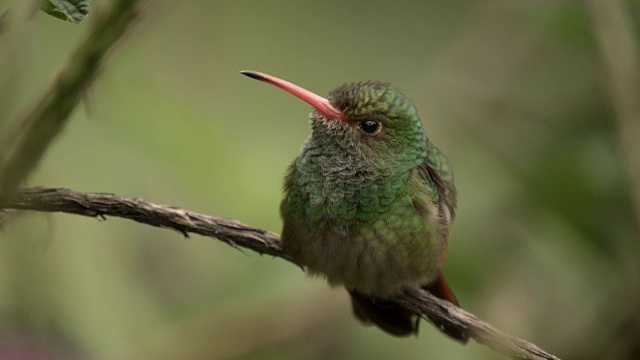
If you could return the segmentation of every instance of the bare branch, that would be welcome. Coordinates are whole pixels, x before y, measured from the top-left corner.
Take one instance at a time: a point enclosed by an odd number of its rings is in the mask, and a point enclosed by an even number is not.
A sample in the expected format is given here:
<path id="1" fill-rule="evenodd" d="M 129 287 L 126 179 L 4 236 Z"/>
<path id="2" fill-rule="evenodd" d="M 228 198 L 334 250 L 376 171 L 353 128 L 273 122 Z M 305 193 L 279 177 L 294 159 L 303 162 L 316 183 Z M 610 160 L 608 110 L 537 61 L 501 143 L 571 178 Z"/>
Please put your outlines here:
<path id="1" fill-rule="evenodd" d="M 176 207 L 155 204 L 138 198 L 130 199 L 106 193 L 85 193 L 59 188 L 36 188 L 21 189 L 6 207 L 8 209 L 32 210 L 50 212 L 62 212 L 93 217 L 115 216 L 132 220 L 151 226 L 174 229 L 185 235 L 194 233 L 215 238 L 232 246 L 250 249 L 259 253 L 282 258 L 296 264 L 284 251 L 278 235 L 268 231 L 251 227 L 234 220 L 200 214 Z M 439 320 L 467 332 L 474 340 L 514 359 L 555 360 L 559 358 L 526 341 L 507 335 L 470 313 L 417 288 L 407 290 L 393 301 L 417 312 Z"/>
<path id="2" fill-rule="evenodd" d="M 94 217 L 113 216 L 132 220 L 156 227 L 175 229 L 187 238 L 189 232 L 214 238 L 224 242 L 234 247 L 240 246 L 264 254 L 281 257 L 293 262 L 290 258 L 282 253 L 279 236 L 269 231 L 253 228 L 234 220 L 210 216 L 188 211 L 180 208 L 155 204 L 138 198 L 130 199 L 107 193 L 85 193 L 59 188 L 35 188 L 23 189 L 18 192 L 13 200 L 8 203 L 7 208 L 53 212 L 62 212 Z"/>
<path id="3" fill-rule="evenodd" d="M 559 358 L 545 351 L 536 345 L 526 341 L 509 335 L 498 330 L 491 325 L 479 319 L 474 315 L 458 307 L 452 305 L 448 302 L 440 299 L 423 290 L 414 288 L 405 290 L 404 294 L 396 299 L 397 303 L 418 312 L 451 324 L 456 327 L 460 328 L 469 333 L 474 340 L 510 357 L 514 359 L 527 359 L 546 360 L 559 359 Z"/>

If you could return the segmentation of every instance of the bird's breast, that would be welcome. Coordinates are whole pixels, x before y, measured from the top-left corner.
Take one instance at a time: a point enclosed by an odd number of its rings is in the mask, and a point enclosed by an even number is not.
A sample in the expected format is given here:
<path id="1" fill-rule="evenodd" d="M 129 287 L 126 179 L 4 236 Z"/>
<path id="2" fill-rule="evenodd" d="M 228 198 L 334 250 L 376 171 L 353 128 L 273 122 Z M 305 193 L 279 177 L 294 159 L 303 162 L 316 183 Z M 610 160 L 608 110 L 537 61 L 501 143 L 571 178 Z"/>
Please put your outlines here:
<path id="1" fill-rule="evenodd" d="M 387 297 L 399 291 L 401 286 L 427 282 L 437 273 L 442 255 L 440 242 L 437 238 L 437 211 L 426 195 L 410 184 L 409 173 L 392 176 L 348 167 L 327 169 L 320 166 L 303 167 L 298 164 L 292 187 L 283 201 L 282 208 L 284 226 L 282 235 L 285 247 L 297 261 L 306 266 L 310 273 L 325 275 L 331 284 L 342 285 L 373 296 Z M 415 206 L 422 201 L 424 206 Z"/>

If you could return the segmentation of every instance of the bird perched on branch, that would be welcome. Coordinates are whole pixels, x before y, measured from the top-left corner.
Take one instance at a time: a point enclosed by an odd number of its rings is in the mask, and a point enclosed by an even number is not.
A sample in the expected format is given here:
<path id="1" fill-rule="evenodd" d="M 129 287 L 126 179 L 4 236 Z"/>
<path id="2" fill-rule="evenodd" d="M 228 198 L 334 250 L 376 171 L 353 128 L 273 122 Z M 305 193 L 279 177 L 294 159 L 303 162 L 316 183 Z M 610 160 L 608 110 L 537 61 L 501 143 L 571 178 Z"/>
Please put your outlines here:
<path id="1" fill-rule="evenodd" d="M 284 224 L 281 236 L 285 250 L 310 273 L 323 276 L 333 286 L 344 286 L 351 296 L 354 315 L 364 324 L 373 324 L 396 337 L 417 334 L 419 315 L 390 301 L 406 287 L 421 287 L 436 296 L 457 305 L 457 301 L 442 275 L 441 268 L 446 255 L 450 225 L 455 215 L 456 191 L 449 162 L 426 136 L 414 104 L 398 90 L 388 84 L 374 81 L 347 83 L 333 90 L 324 98 L 287 81 L 256 71 L 241 71 L 245 75 L 275 86 L 300 98 L 315 108 L 310 115 L 312 134 L 303 144 L 300 154 L 289 167 L 284 184 L 284 197 L 280 209 Z M 447 326 L 436 319 L 429 319 L 448 335 L 464 343 L 469 335 L 458 329 Z"/>

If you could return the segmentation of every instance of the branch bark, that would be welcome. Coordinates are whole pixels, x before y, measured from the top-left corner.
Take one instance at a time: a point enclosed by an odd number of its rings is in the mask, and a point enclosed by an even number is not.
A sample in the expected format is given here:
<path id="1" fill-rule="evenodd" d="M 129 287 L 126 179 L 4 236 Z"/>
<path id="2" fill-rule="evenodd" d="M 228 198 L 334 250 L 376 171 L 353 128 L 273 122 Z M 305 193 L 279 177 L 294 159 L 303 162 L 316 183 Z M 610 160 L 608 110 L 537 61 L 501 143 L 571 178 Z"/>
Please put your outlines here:
<path id="1" fill-rule="evenodd" d="M 130 199 L 106 193 L 85 193 L 59 188 L 45 188 L 35 187 L 18 191 L 15 197 L 6 204 L 5 209 L 31 210 L 49 212 L 61 212 L 93 217 L 115 216 L 157 227 L 174 229 L 186 236 L 190 233 L 199 234 L 217 239 L 235 247 L 250 249 L 258 253 L 282 258 L 299 266 L 284 252 L 278 235 L 268 231 L 251 227 L 235 220 L 200 214 L 176 207 L 155 204 L 138 198 Z M 393 300 L 399 304 L 422 314 L 437 318 L 443 322 L 467 332 L 474 340 L 514 359 L 555 360 L 559 358 L 528 342 L 506 334 L 468 312 L 417 288 L 410 288 Z"/>

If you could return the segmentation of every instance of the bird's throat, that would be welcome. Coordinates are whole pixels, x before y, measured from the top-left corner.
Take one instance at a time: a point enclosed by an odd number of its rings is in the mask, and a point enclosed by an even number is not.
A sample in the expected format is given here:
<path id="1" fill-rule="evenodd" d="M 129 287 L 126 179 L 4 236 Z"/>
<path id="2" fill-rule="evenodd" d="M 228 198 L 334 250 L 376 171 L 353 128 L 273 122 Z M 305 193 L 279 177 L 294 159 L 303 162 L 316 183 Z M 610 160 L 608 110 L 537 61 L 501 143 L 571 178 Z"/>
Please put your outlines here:
<path id="1" fill-rule="evenodd" d="M 365 158 L 357 159 L 358 155 L 343 149 L 336 144 L 328 145 L 316 144 L 312 137 L 306 142 L 302 152 L 296 163 L 297 172 L 292 191 L 293 199 L 305 199 L 304 212 L 309 221 L 316 221 L 320 223 L 329 223 L 333 226 L 344 227 L 351 227 L 354 222 L 371 222 L 375 221 L 385 214 L 398 195 L 404 189 L 410 171 L 400 172 L 379 166 L 376 162 Z"/>

